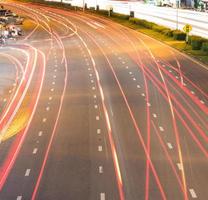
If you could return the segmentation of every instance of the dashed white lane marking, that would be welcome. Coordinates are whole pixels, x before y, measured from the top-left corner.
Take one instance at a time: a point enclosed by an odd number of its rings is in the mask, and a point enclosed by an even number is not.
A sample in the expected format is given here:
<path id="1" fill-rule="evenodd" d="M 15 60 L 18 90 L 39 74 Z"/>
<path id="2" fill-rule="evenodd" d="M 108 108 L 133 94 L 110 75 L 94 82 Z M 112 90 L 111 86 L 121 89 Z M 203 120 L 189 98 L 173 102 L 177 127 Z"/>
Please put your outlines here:
<path id="1" fill-rule="evenodd" d="M 25 176 L 29 176 L 30 174 L 31 169 L 27 169 L 25 173 Z"/>
<path id="2" fill-rule="evenodd" d="M 100 153 L 103 149 L 101 145 L 99 147 L 98 145 L 98 150 Z"/>
<path id="3" fill-rule="evenodd" d="M 120 60 L 123 58 L 119 57 L 117 58 Z"/>
<path id="4" fill-rule="evenodd" d="M 122 61 L 122 64 L 125 64 L 125 61 Z"/>
<path id="5" fill-rule="evenodd" d="M 101 129 L 97 129 L 97 134 L 101 134 Z"/>
<path id="6" fill-rule="evenodd" d="M 181 170 L 182 170 L 182 166 L 181 163 L 177 163 L 178 169 Z"/>
<path id="7" fill-rule="evenodd" d="M 185 86 L 187 86 L 187 84 L 185 83 L 182 84 Z"/>
<path id="8" fill-rule="evenodd" d="M 102 174 L 103 172 L 103 166 L 99 166 L 99 173 Z"/>
<path id="9" fill-rule="evenodd" d="M 189 188 L 190 195 L 191 193 L 192 198 L 197 198 L 196 192 L 195 192 L 193 188 L 191 188 L 190 190 Z"/>
<path id="10" fill-rule="evenodd" d="M 8 100 L 5 98 L 4 97 L 3 102 L 6 102 Z"/>
<path id="11" fill-rule="evenodd" d="M 147 105 L 149 107 L 152 105 L 148 102 Z"/>
<path id="12" fill-rule="evenodd" d="M 49 105 L 48 107 L 47 105 L 46 110 L 49 111 L 50 109 Z"/>
<path id="13" fill-rule="evenodd" d="M 100 200 L 105 200 L 105 193 L 100 193 Z"/>
<path id="14" fill-rule="evenodd" d="M 92 90 L 95 90 L 95 87 L 92 87 Z"/>
<path id="15" fill-rule="evenodd" d="M 193 94 L 195 94 L 195 92 L 193 91 L 190 92 Z"/>
<path id="16" fill-rule="evenodd" d="M 38 149 L 36 148 L 34 148 L 32 153 L 35 154 L 37 153 Z"/>
<path id="17" fill-rule="evenodd" d="M 126 66 L 126 70 L 127 69 L 130 67 Z"/>
<path id="18" fill-rule="evenodd" d="M 38 134 L 40 138 L 41 135 L 42 137 L 43 132 L 41 131 L 40 130 Z"/>
<path id="19" fill-rule="evenodd" d="M 93 74 L 89 74 L 90 78 L 92 75 Z"/>
<path id="20" fill-rule="evenodd" d="M 56 75 L 54 75 L 53 78 L 56 78 Z"/>
<path id="21" fill-rule="evenodd" d="M 159 126 L 160 131 L 163 132 L 164 132 L 164 128 L 161 126 Z"/>
<path id="22" fill-rule="evenodd" d="M 172 73 L 172 70 L 169 70 L 170 73 Z"/>
<path id="23" fill-rule="evenodd" d="M 96 95 L 92 95 L 94 96 L 92 97 L 96 99 L 98 97 Z"/>
<path id="24" fill-rule="evenodd" d="M 206 103 L 202 100 L 199 101 L 203 104 L 204 104 Z"/>
<path id="25" fill-rule="evenodd" d="M 131 75 L 132 73 L 130 70 L 129 74 Z"/>
<path id="26" fill-rule="evenodd" d="M 137 88 L 141 88 L 141 86 L 139 85 L 137 85 Z"/>
<path id="27" fill-rule="evenodd" d="M 169 149 L 173 149 L 173 147 L 171 143 L 167 143 L 167 145 Z"/>
<path id="28" fill-rule="evenodd" d="M 178 75 L 177 77 L 176 75 L 176 79 L 179 79 Z"/>
<path id="29" fill-rule="evenodd" d="M 52 99 L 51 95 L 49 98 L 50 102 Z"/>
<path id="30" fill-rule="evenodd" d="M 166 65 L 162 64 L 163 67 L 166 67 Z"/>
<path id="31" fill-rule="evenodd" d="M 22 200 L 22 196 L 17 196 L 16 200 Z"/>
<path id="32" fill-rule="evenodd" d="M 9 94 L 10 93 L 13 91 L 9 90 Z"/>
<path id="33" fill-rule="evenodd" d="M 98 107 L 98 105 L 94 105 L 94 108 L 97 109 Z"/>
<path id="34" fill-rule="evenodd" d="M 91 83 L 94 83 L 94 80 L 91 80 Z"/>
<path id="35" fill-rule="evenodd" d="M 51 88 L 50 91 L 53 92 L 54 90 L 54 88 Z"/>
<path id="36" fill-rule="evenodd" d="M 153 117 L 156 118 L 157 118 L 157 116 L 154 112 L 153 114 Z"/>
<path id="37" fill-rule="evenodd" d="M 92 70 L 90 69 L 92 68 L 88 68 L 88 71 Z"/>
<path id="38" fill-rule="evenodd" d="M 146 95 L 143 93 L 140 95 L 144 97 Z"/>
<path id="39" fill-rule="evenodd" d="M 99 116 L 96 116 L 96 117 L 97 122 L 100 118 Z"/>
<path id="40" fill-rule="evenodd" d="M 54 72 L 57 72 L 57 69 L 54 69 Z"/>
<path id="41" fill-rule="evenodd" d="M 136 81 L 136 78 L 133 78 L 133 81 Z"/>
<path id="42" fill-rule="evenodd" d="M 48 119 L 44 118 L 43 117 L 42 122 L 46 122 L 46 120 Z"/>
<path id="43" fill-rule="evenodd" d="M 55 81 L 54 82 L 53 80 L 52 85 L 55 85 Z"/>

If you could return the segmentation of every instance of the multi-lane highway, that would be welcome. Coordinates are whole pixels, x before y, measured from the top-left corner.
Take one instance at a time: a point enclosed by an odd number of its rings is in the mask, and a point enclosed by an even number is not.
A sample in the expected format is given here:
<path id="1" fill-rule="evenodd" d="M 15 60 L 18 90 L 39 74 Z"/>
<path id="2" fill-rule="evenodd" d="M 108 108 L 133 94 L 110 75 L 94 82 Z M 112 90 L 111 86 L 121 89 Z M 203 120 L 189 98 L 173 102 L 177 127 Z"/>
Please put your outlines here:
<path id="1" fill-rule="evenodd" d="M 26 17 L 30 25 L 23 38 L 0 49 L 1 105 L 0 126 L 1 130 L 0 135 L 0 200 L 7 200 L 83 200 L 160 200 L 185 200 L 192 199 L 207 200 L 208 196 L 207 184 L 208 174 L 208 68 L 173 49 L 153 39 L 101 17 L 79 12 L 57 9 L 35 4 L 8 3 L 4 2 L 5 6 Z"/>

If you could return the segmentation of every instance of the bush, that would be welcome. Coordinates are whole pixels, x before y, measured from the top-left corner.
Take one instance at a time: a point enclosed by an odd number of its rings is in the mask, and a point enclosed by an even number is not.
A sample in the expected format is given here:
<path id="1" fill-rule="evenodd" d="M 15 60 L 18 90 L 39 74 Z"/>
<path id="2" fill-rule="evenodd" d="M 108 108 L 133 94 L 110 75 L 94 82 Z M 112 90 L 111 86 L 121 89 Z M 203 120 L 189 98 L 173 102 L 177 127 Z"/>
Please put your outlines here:
<path id="1" fill-rule="evenodd" d="M 109 12 L 106 10 L 98 10 L 97 12 L 102 15 L 107 16 L 108 16 Z"/>
<path id="2" fill-rule="evenodd" d="M 129 21 L 133 23 L 144 27 L 150 29 L 152 29 L 153 26 L 157 24 L 150 22 L 149 22 L 145 20 L 134 18 L 129 18 Z"/>
<path id="3" fill-rule="evenodd" d="M 173 35 L 173 30 L 166 28 L 168 29 L 164 29 L 162 32 L 162 34 L 167 35 L 165 36 L 172 37 Z"/>
<path id="4" fill-rule="evenodd" d="M 164 32 L 162 31 L 167 30 L 167 28 L 163 26 L 158 25 L 154 25 L 152 28 L 153 30 L 159 32 Z"/>
<path id="5" fill-rule="evenodd" d="M 205 40 L 201 37 L 197 36 L 192 36 L 191 39 L 191 45 L 193 50 L 200 50 L 202 48 L 202 44 L 204 41 Z"/>
<path id="6" fill-rule="evenodd" d="M 183 32 L 178 30 L 174 30 L 176 31 L 173 31 L 173 38 L 176 40 L 180 40 L 181 41 L 186 39 L 186 33 Z"/>
<path id="7" fill-rule="evenodd" d="M 208 41 L 206 41 L 202 43 L 202 50 L 206 52 L 208 52 Z"/>
<path id="8" fill-rule="evenodd" d="M 117 18 L 125 20 L 129 20 L 129 17 L 131 16 L 128 15 L 116 13 L 113 12 L 111 16 Z"/>

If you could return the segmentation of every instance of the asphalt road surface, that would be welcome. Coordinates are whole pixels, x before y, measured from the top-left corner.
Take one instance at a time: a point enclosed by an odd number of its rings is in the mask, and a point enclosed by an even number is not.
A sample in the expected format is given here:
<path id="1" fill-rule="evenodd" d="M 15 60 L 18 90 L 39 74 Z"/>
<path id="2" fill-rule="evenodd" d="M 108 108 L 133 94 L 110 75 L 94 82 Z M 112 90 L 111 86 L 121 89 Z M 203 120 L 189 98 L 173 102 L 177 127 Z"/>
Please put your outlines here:
<path id="1" fill-rule="evenodd" d="M 191 199 L 208 200 L 207 182 L 208 178 L 208 69 L 192 59 L 153 39 L 101 17 L 91 15 L 77 11 L 69 11 L 31 4 L 5 3 L 5 6 L 22 15 L 26 16 L 29 21 L 25 27 L 26 32 L 24 37 L 0 49 L 0 90 L 1 94 L 0 119 L 0 200 L 7 200 L 118 200 L 166 200 L 186 200 Z"/>

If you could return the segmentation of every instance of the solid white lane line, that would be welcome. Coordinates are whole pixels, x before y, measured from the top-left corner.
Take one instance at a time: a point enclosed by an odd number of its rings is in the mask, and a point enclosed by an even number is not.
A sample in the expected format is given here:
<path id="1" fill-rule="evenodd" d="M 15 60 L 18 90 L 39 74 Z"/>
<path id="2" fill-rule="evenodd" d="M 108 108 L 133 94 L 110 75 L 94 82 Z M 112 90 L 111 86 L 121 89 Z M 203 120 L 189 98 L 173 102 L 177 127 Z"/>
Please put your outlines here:
<path id="1" fill-rule="evenodd" d="M 96 117 L 97 122 L 100 118 L 99 116 L 96 116 Z"/>
<path id="2" fill-rule="evenodd" d="M 43 122 L 45 123 L 47 119 L 45 118 L 43 118 L 42 121 Z"/>
<path id="3" fill-rule="evenodd" d="M 22 200 L 22 196 L 17 196 L 16 200 Z"/>
<path id="4" fill-rule="evenodd" d="M 101 134 L 101 129 L 97 129 L 97 134 Z"/>
<path id="5" fill-rule="evenodd" d="M 33 154 L 36 154 L 38 150 L 39 149 L 35 148 L 33 150 Z"/>
<path id="6" fill-rule="evenodd" d="M 182 170 L 182 166 L 181 163 L 177 163 L 178 169 L 181 170 Z"/>
<path id="7" fill-rule="evenodd" d="M 195 192 L 193 188 L 191 188 L 190 190 L 189 188 L 190 195 L 191 193 L 192 198 L 197 198 L 196 192 Z"/>
<path id="8" fill-rule="evenodd" d="M 43 132 L 41 131 L 39 131 L 38 135 L 41 136 L 42 136 Z"/>
<path id="9" fill-rule="evenodd" d="M 99 166 L 99 173 L 102 174 L 103 172 L 103 166 Z"/>
<path id="10" fill-rule="evenodd" d="M 103 149 L 101 145 L 99 147 L 98 145 L 98 150 L 100 153 Z"/>
<path id="11" fill-rule="evenodd" d="M 160 131 L 163 132 L 164 132 L 164 128 L 161 126 L 159 126 Z"/>
<path id="12" fill-rule="evenodd" d="M 156 118 L 157 118 L 157 116 L 154 112 L 153 114 L 153 117 Z"/>
<path id="13" fill-rule="evenodd" d="M 29 176 L 30 174 L 31 169 L 27 169 L 25 173 L 25 176 Z"/>
<path id="14" fill-rule="evenodd" d="M 167 143 L 167 145 L 169 149 L 173 149 L 173 147 L 171 143 Z"/>

